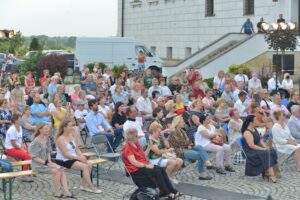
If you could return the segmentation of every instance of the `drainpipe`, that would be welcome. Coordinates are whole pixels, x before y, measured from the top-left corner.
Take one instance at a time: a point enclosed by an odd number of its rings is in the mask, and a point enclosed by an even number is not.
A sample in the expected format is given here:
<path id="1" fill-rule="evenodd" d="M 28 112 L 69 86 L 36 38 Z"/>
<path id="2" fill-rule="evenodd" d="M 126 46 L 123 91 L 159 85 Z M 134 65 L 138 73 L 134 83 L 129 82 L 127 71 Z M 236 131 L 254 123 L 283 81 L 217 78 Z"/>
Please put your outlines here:
<path id="1" fill-rule="evenodd" d="M 125 0 L 122 0 L 122 6 L 121 10 L 122 8 L 121 13 L 121 37 L 124 37 L 124 14 L 125 4 Z"/>

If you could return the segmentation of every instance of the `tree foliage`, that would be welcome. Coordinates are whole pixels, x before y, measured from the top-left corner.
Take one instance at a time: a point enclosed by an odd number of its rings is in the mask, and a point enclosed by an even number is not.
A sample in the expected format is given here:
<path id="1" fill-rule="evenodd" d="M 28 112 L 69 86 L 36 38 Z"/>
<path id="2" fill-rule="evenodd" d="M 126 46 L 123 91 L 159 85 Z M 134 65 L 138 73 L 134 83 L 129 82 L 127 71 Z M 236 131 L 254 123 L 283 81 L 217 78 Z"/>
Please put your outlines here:
<path id="1" fill-rule="evenodd" d="M 1 40 L 0 43 L 0 52 L 8 52 L 12 53 L 16 55 L 23 55 L 23 52 L 27 50 L 24 49 L 24 45 L 25 39 L 21 32 L 19 31 L 17 32 L 16 32 L 13 38 L 8 40 Z"/>
<path id="2" fill-rule="evenodd" d="M 39 44 L 39 40 L 35 37 L 33 37 L 31 41 L 29 49 L 30 51 L 37 50 L 41 50 L 41 45 Z"/>
<path id="3" fill-rule="evenodd" d="M 294 30 L 288 29 L 283 30 L 281 29 L 276 29 L 278 30 L 273 30 L 266 33 L 265 36 L 265 40 L 268 44 L 269 45 L 269 49 L 278 50 L 282 51 L 283 52 L 287 50 L 289 50 L 294 51 L 297 47 L 298 43 L 297 36 L 297 29 L 292 29 Z"/>

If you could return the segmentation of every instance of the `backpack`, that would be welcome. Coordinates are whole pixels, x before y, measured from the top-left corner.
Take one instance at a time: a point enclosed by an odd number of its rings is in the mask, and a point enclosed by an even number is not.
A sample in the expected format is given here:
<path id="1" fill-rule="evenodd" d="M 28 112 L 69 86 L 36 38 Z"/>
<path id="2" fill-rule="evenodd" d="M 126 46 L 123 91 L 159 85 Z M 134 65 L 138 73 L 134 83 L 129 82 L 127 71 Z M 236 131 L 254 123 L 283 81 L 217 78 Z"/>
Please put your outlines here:
<path id="1" fill-rule="evenodd" d="M 137 189 L 133 192 L 133 193 L 130 198 L 130 200 L 159 200 L 159 194 L 155 189 L 147 187 L 142 187 Z"/>

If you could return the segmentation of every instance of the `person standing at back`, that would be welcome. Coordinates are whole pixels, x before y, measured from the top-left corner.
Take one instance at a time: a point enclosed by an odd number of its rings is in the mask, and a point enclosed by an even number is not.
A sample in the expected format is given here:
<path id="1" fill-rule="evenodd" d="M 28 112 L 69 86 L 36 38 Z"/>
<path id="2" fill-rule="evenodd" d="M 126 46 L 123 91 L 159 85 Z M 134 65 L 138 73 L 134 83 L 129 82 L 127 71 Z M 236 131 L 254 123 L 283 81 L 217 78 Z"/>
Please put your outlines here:
<path id="1" fill-rule="evenodd" d="M 249 17 L 243 25 L 240 31 L 242 33 L 246 33 L 244 34 L 250 35 L 254 33 L 255 33 L 252 22 L 251 23 L 250 19 Z"/>
<path id="2" fill-rule="evenodd" d="M 138 65 L 139 75 L 140 75 L 144 72 L 145 66 L 146 57 L 143 51 L 141 50 L 139 51 L 138 60 Z"/>
<path id="3" fill-rule="evenodd" d="M 283 18 L 283 14 L 279 14 L 279 18 L 277 19 L 277 23 L 283 23 L 281 22 L 285 23 L 285 19 Z"/>

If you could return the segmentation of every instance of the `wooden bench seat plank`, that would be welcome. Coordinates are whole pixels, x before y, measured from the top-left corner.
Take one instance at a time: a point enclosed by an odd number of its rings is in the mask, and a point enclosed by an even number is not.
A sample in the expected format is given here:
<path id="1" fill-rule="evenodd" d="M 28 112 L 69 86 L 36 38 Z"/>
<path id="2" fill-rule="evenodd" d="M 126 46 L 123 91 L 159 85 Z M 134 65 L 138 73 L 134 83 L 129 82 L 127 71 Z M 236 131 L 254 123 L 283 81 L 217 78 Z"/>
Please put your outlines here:
<path id="1" fill-rule="evenodd" d="M 26 160 L 24 161 L 17 161 L 11 162 L 11 164 L 14 168 L 15 167 L 27 165 L 31 165 L 31 160 Z"/>
<path id="2" fill-rule="evenodd" d="M 32 170 L 27 170 L 25 171 L 19 171 L 4 173 L 0 173 L 0 179 L 16 178 L 17 177 L 23 176 L 27 176 L 36 174 L 37 173 Z"/>
<path id="3" fill-rule="evenodd" d="M 107 162 L 107 160 L 99 158 L 97 159 L 87 161 L 92 165 L 100 164 L 103 163 Z"/>
<path id="4" fill-rule="evenodd" d="M 83 154 L 83 156 L 88 157 L 96 156 L 96 153 L 94 152 L 86 152 L 81 154 Z"/>

